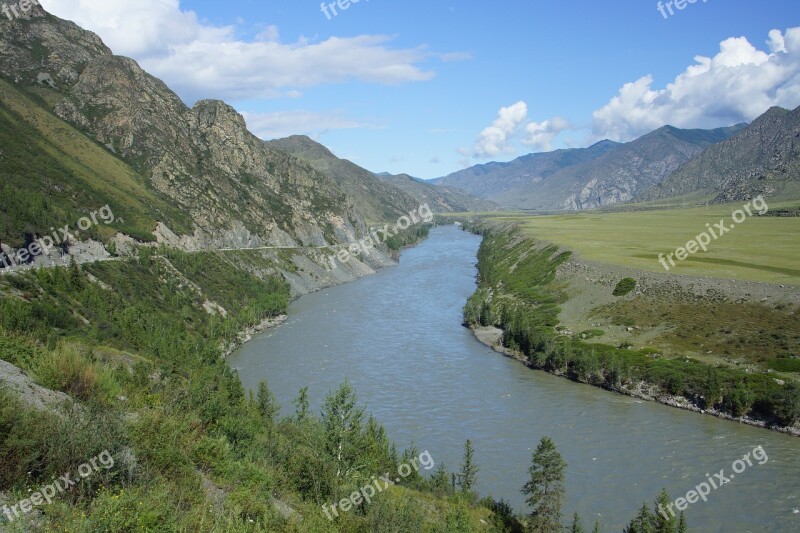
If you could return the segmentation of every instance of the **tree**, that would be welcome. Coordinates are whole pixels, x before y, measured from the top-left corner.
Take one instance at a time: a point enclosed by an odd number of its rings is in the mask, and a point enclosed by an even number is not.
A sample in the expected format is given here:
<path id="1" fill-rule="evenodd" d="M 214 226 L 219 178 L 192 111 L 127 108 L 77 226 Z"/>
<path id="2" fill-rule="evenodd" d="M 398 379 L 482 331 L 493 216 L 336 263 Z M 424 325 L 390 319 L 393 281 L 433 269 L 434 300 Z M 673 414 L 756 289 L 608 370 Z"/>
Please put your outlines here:
<path id="1" fill-rule="evenodd" d="M 564 498 L 564 474 L 566 467 L 566 463 L 558 452 L 552 440 L 548 437 L 543 437 L 533 455 L 532 464 L 529 470 L 531 479 L 523 486 L 522 493 L 528 496 L 525 501 L 531 508 L 531 523 L 533 531 L 543 533 L 560 532 L 562 528 L 561 523 L 561 508 Z"/>
<path id="2" fill-rule="evenodd" d="M 450 477 L 446 469 L 445 463 L 440 463 L 430 480 L 430 485 L 433 492 L 440 494 L 448 494 L 452 492 L 452 489 L 450 485 Z"/>
<path id="3" fill-rule="evenodd" d="M 655 513 L 652 520 L 653 530 L 656 533 L 676 533 L 676 529 L 678 525 L 678 519 L 667 511 L 671 502 L 671 500 L 665 489 L 663 489 L 655 501 Z"/>
<path id="4" fill-rule="evenodd" d="M 83 276 L 74 256 L 71 256 L 69 268 L 69 282 L 72 289 L 77 290 L 83 288 Z"/>
<path id="5" fill-rule="evenodd" d="M 363 410 L 357 406 L 357 398 L 351 384 L 347 380 L 334 392 L 328 394 L 322 412 L 322 421 L 324 430 L 326 449 L 335 462 L 337 480 L 344 478 L 351 474 L 361 451 L 363 444 L 362 428 Z"/>
<path id="6" fill-rule="evenodd" d="M 266 381 L 262 380 L 259 384 L 256 400 L 256 404 L 260 415 L 267 426 L 270 427 L 274 424 L 275 418 L 280 410 L 280 406 L 271 390 L 270 390 Z"/>
<path id="7" fill-rule="evenodd" d="M 600 521 L 596 521 L 594 526 L 593 533 L 601 533 L 599 522 Z"/>
<path id="8" fill-rule="evenodd" d="M 307 421 L 309 410 L 308 387 L 304 387 L 300 389 L 298 397 L 293 403 L 296 408 L 296 420 L 299 422 Z"/>
<path id="9" fill-rule="evenodd" d="M 478 469 L 474 462 L 474 449 L 470 439 L 468 439 L 465 444 L 464 451 L 464 457 L 461 471 L 458 475 L 458 484 L 462 492 L 469 493 L 476 482 Z"/>
<path id="10" fill-rule="evenodd" d="M 584 533 L 584 530 L 581 519 L 578 513 L 576 511 L 573 516 L 573 521 L 570 529 L 571 533 Z"/>
<path id="11" fill-rule="evenodd" d="M 679 522 L 678 529 L 677 533 L 686 533 L 688 532 L 688 528 L 685 516 L 686 515 L 682 512 L 681 511 Z"/>
<path id="12" fill-rule="evenodd" d="M 654 517 L 650 511 L 646 502 L 645 501 L 636 518 L 634 518 L 627 528 L 624 529 L 624 533 L 656 533 L 653 525 Z"/>

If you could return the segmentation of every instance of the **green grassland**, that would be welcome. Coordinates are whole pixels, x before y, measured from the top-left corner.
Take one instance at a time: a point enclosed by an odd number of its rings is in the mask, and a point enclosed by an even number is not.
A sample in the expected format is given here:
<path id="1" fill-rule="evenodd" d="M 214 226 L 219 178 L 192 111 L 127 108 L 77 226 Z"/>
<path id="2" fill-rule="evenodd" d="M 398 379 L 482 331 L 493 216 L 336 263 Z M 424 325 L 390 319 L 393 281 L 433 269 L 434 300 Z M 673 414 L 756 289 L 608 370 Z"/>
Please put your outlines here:
<path id="1" fill-rule="evenodd" d="M 698 207 L 625 211 L 621 212 L 596 212 L 533 216 L 516 213 L 504 213 L 489 215 L 491 220 L 519 223 L 526 235 L 553 243 L 576 252 L 584 259 L 657 272 L 665 272 L 658 260 L 659 253 L 667 254 L 682 246 L 706 229 L 706 223 L 715 224 L 724 218 L 726 227 L 732 223 L 731 214 L 743 204 L 723 204 Z M 670 270 L 674 274 L 800 285 L 800 217 L 753 216 L 710 244 L 707 252 L 700 251 Z M 772 203 L 767 201 L 771 210 L 797 207 L 800 202 L 784 201 Z"/>

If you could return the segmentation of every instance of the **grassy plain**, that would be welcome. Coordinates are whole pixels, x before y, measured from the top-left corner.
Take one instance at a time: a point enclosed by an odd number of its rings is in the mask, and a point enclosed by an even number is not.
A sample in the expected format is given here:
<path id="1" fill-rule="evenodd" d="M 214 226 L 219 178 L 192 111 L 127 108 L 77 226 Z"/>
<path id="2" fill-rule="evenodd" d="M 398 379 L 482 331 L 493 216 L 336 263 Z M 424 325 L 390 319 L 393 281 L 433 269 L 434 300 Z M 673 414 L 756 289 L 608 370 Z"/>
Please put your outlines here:
<path id="1" fill-rule="evenodd" d="M 724 219 L 726 227 L 732 224 L 731 214 L 743 205 L 735 203 L 686 208 L 537 215 L 514 213 L 488 214 L 492 220 L 518 222 L 527 234 L 536 239 L 548 241 L 578 253 L 583 259 L 657 272 L 665 272 L 658 260 L 659 253 L 667 254 L 682 246 L 706 229 L 706 223 L 713 225 Z M 699 251 L 669 271 L 685 275 L 796 285 L 800 285 L 800 217 L 752 216 L 710 244 L 707 252 Z M 797 207 L 800 202 L 783 201 L 769 204 L 771 210 Z"/>

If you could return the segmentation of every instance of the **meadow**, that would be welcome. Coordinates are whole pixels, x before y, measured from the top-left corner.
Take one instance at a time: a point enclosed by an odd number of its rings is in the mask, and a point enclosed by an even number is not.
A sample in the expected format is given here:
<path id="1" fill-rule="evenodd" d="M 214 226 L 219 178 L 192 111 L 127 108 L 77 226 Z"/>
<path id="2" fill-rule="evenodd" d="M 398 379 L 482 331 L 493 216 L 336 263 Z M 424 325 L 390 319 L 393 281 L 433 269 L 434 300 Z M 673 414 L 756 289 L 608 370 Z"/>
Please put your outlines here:
<path id="1" fill-rule="evenodd" d="M 528 236 L 553 243 L 576 252 L 584 259 L 656 272 L 666 272 L 658 259 L 660 253 L 667 254 L 682 246 L 706 229 L 706 223 L 713 225 L 724 219 L 727 227 L 731 225 L 731 213 L 742 207 L 743 203 L 734 203 L 674 209 L 660 208 L 648 210 L 532 215 L 516 213 L 502 213 L 490 215 L 491 220 L 517 222 Z M 800 285 L 800 217 L 752 216 L 710 244 L 706 252 L 699 251 L 670 269 L 671 273 L 686 275 L 796 285 Z M 767 201 L 771 210 L 797 208 L 798 202 L 771 202 Z"/>

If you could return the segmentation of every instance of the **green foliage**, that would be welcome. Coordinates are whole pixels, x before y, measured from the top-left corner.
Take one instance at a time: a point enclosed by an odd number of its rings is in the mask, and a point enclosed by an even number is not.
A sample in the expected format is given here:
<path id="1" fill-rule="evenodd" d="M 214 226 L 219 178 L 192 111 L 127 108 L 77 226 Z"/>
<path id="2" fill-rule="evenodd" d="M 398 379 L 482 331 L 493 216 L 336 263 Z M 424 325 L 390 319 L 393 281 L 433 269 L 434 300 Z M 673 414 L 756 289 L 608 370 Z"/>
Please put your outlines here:
<path id="1" fill-rule="evenodd" d="M 457 477 L 458 479 L 458 485 L 463 493 L 469 494 L 477 481 L 477 473 L 479 469 L 475 463 L 474 454 L 474 448 L 470 439 L 465 441 L 463 461 L 460 472 Z"/>
<path id="2" fill-rule="evenodd" d="M 636 285 L 636 280 L 632 278 L 624 278 L 617 284 L 612 294 L 617 297 L 621 297 L 627 295 L 635 289 Z"/>
<path id="3" fill-rule="evenodd" d="M 547 437 L 543 437 L 533 454 L 531 466 L 529 470 L 530 478 L 521 491 L 527 496 L 526 502 L 531 509 L 530 521 L 533 531 L 544 533 L 557 533 L 562 531 L 561 520 L 561 509 L 565 495 L 564 482 L 564 473 L 567 466 L 551 439 Z"/>
<path id="4" fill-rule="evenodd" d="M 623 390 L 641 380 L 657 386 L 665 393 L 684 397 L 702 409 L 719 409 L 737 416 L 746 415 L 785 425 L 800 421 L 800 410 L 795 406 L 800 400 L 800 393 L 794 387 L 781 387 L 767 374 L 746 372 L 736 368 L 716 368 L 692 359 L 667 359 L 655 356 L 649 351 L 634 351 L 623 345 L 618 347 L 584 341 L 604 332 L 591 330 L 570 337 L 559 335 L 555 328 L 559 325 L 559 303 L 564 300 L 563 289 L 555 280 L 555 270 L 569 255 L 551 246 L 543 246 L 521 236 L 513 229 L 487 232 L 478 254 L 479 286 L 464 308 L 464 323 L 470 326 L 499 325 L 503 330 L 503 345 L 527 358 L 531 367 L 567 376 L 571 379 L 615 390 Z"/>

